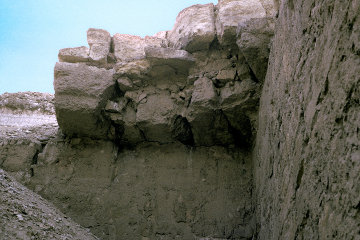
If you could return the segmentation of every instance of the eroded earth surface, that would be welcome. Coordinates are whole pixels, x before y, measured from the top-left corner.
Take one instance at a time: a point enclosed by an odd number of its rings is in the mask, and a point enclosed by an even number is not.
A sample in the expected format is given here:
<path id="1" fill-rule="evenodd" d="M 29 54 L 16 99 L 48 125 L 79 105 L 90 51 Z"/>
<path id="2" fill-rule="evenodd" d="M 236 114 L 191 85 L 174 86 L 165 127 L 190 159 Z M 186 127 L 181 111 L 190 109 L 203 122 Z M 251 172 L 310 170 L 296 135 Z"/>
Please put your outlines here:
<path id="1" fill-rule="evenodd" d="M 54 204 L 61 211 L 101 239 L 359 239 L 360 220 L 359 207 L 360 166 L 359 145 L 360 114 L 359 105 L 359 16 L 360 4 L 358 0 L 324 2 L 311 0 L 290 1 L 253 0 L 249 1 L 220 0 L 218 4 L 195 5 L 180 11 L 173 29 L 143 38 L 125 34 L 110 35 L 106 30 L 90 28 L 87 32 L 88 46 L 60 49 L 54 72 L 55 95 L 31 93 L 4 94 L 0 96 L 0 166 L 26 186 Z M 6 228 L 5 232 L 11 240 L 17 234 L 15 228 Z M 78 239 L 92 239 L 84 235 Z"/>

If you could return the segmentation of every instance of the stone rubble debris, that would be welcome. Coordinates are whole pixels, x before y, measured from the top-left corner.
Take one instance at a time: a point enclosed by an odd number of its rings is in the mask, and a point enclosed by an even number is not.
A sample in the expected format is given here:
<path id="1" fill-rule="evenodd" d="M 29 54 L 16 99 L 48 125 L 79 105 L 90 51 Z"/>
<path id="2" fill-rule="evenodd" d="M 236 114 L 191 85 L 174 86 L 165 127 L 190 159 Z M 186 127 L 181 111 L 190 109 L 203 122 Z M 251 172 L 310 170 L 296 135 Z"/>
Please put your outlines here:
<path id="1" fill-rule="evenodd" d="M 55 67 L 55 104 L 59 125 L 66 136 L 85 136 L 98 139 L 106 139 L 119 141 L 125 144 L 136 144 L 142 141 L 153 141 L 166 144 L 178 140 L 173 137 L 172 129 L 184 129 L 176 125 L 175 119 L 184 119 L 189 126 L 182 135 L 194 138 L 186 141 L 196 146 L 203 146 L 241 144 L 248 145 L 255 133 L 256 119 L 252 113 L 256 112 L 262 84 L 265 76 L 269 54 L 269 46 L 274 27 L 263 6 L 264 1 L 222 1 L 217 5 L 209 4 L 192 6 L 181 11 L 172 30 L 143 38 L 126 34 L 116 34 L 112 37 L 103 29 L 88 29 L 88 41 L 90 48 L 89 63 L 86 59 L 85 48 L 64 49 L 59 51 L 59 61 Z M 120 107 L 114 103 L 124 96 L 127 101 Z M 130 133 L 136 136 L 129 142 Z M 235 116 L 241 116 L 240 122 Z M 80 59 L 76 64 L 73 59 Z M 106 59 L 114 59 L 107 63 Z"/>

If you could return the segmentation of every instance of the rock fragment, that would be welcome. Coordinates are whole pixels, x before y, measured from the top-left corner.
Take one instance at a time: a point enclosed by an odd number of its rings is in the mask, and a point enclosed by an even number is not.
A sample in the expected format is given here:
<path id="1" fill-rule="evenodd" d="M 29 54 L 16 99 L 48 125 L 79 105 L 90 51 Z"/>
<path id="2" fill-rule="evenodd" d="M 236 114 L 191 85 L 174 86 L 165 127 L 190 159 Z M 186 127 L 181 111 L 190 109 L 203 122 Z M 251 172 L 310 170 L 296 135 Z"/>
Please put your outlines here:
<path id="1" fill-rule="evenodd" d="M 145 47 L 149 46 L 150 47 L 167 47 L 167 40 L 163 38 L 150 36 L 146 36 L 145 38 L 140 38 L 142 37 L 126 34 L 115 34 L 113 38 L 113 42 L 114 54 L 118 62 L 126 62 L 143 59 L 145 58 Z"/>
<path id="2" fill-rule="evenodd" d="M 72 135 L 87 136 L 97 138 L 106 138 L 106 134 L 110 124 L 101 117 L 101 111 L 105 106 L 107 101 L 113 93 L 115 84 L 113 77 L 113 70 L 101 69 L 93 66 L 89 66 L 79 63 L 57 63 L 55 66 L 55 78 L 54 82 L 55 94 L 55 105 L 58 123 L 65 134 L 72 136 Z"/>
<path id="3" fill-rule="evenodd" d="M 167 37 L 170 31 L 162 31 L 158 32 L 152 36 L 154 37 L 162 39 L 167 40 Z"/>
<path id="4" fill-rule="evenodd" d="M 221 90 L 220 95 L 220 104 L 221 108 L 227 119 L 230 125 L 236 131 L 237 138 L 241 141 L 240 145 L 247 145 L 251 142 L 252 129 L 252 125 L 255 125 L 254 121 L 256 121 L 251 113 L 255 111 L 259 103 L 261 86 L 257 83 L 248 78 L 242 81 L 235 81 L 232 85 L 229 81 Z"/>
<path id="5" fill-rule="evenodd" d="M 88 62 L 89 60 L 89 50 L 87 47 L 83 46 L 81 47 L 69 48 L 65 48 L 60 50 L 58 56 L 60 62 L 67 62 L 71 63 L 82 62 Z"/>
<path id="6" fill-rule="evenodd" d="M 147 59 L 143 59 L 141 60 L 137 60 L 125 63 L 117 63 L 114 67 L 115 72 L 115 76 L 113 77 L 118 78 L 123 77 L 125 76 L 131 79 L 142 79 L 146 78 L 147 73 L 150 71 L 150 63 Z"/>
<path id="7" fill-rule="evenodd" d="M 192 106 L 200 107 L 205 108 L 215 108 L 217 101 L 217 95 L 213 84 L 211 80 L 206 78 L 201 78 L 194 82 L 194 90 L 192 94 L 191 103 Z"/>
<path id="8" fill-rule="evenodd" d="M 177 17 L 176 22 L 173 28 L 169 33 L 168 38 L 171 46 L 177 49 L 183 49 L 191 52 L 210 49 L 209 48 L 216 35 L 215 24 L 214 6 L 211 2 L 210 4 L 200 5 L 194 5 L 181 11 Z"/>
<path id="9" fill-rule="evenodd" d="M 147 101 L 140 103 L 137 108 L 136 116 L 136 120 L 137 124 L 140 128 L 148 141 L 154 141 L 162 143 L 172 142 L 171 133 L 171 126 L 170 122 L 175 108 L 175 104 L 169 95 L 162 93 L 156 95 L 151 95 L 147 97 Z"/>
<path id="10" fill-rule="evenodd" d="M 203 145 L 207 146 L 218 145 L 224 145 L 228 144 L 232 141 L 232 137 L 229 131 L 229 126 L 227 121 L 221 111 L 217 108 L 218 102 L 218 97 L 214 86 L 211 80 L 206 78 L 201 78 L 194 82 L 194 89 L 191 100 L 190 105 L 188 109 L 186 117 L 189 122 L 191 126 L 195 145 Z"/>
<path id="11" fill-rule="evenodd" d="M 95 62 L 102 63 L 107 63 L 107 57 L 109 53 L 110 50 L 111 38 L 110 34 L 105 30 L 101 29 L 90 28 L 87 32 L 87 40 L 90 47 L 90 59 Z"/>
<path id="12" fill-rule="evenodd" d="M 255 76 L 259 81 L 263 82 L 265 78 L 267 67 L 268 59 L 270 52 L 270 42 L 274 32 L 273 20 L 266 18 L 253 18 L 239 25 L 237 30 L 238 34 L 238 38 L 236 42 L 241 52 L 249 65 Z"/>
<path id="13" fill-rule="evenodd" d="M 132 80 L 125 76 L 123 77 L 121 77 L 118 79 L 117 80 L 118 85 L 121 91 L 125 92 L 129 90 L 132 90 L 133 89 L 133 85 Z"/>
<path id="14" fill-rule="evenodd" d="M 236 39 L 236 35 L 237 26 L 253 18 L 262 18 L 266 17 L 266 12 L 259 0 L 246 0 L 242 1 L 232 0 L 220 0 L 218 6 L 218 12 L 216 21 L 216 25 L 217 35 L 219 40 L 221 44 L 226 45 L 235 43 Z"/>
<path id="15" fill-rule="evenodd" d="M 186 74 L 191 66 L 194 64 L 195 60 L 193 56 L 189 53 L 186 51 L 182 50 L 178 50 L 170 48 L 152 47 L 146 47 L 145 49 L 145 53 L 147 58 L 151 63 L 153 66 L 162 65 L 167 65 L 173 68 L 181 73 Z"/>
<path id="16" fill-rule="evenodd" d="M 137 60 L 145 58 L 145 51 L 144 53 L 145 41 L 141 37 L 127 34 L 115 34 L 113 38 L 114 49 L 114 53 L 117 60 L 117 61 L 124 62 L 128 62 L 133 60 Z"/>

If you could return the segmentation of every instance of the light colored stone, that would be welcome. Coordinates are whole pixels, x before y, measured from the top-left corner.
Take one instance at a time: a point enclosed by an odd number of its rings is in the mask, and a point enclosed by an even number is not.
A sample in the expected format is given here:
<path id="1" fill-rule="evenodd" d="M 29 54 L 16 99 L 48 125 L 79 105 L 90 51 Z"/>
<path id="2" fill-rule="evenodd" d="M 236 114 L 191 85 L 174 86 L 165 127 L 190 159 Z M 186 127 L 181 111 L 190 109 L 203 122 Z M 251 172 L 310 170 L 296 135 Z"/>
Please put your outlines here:
<path id="1" fill-rule="evenodd" d="M 275 18 L 278 10 L 278 5 L 279 0 L 259 0 L 266 12 L 267 17 Z"/>
<path id="2" fill-rule="evenodd" d="M 138 91 L 127 91 L 124 96 L 129 99 L 133 101 L 133 102 L 137 102 L 138 97 L 139 93 Z"/>
<path id="3" fill-rule="evenodd" d="M 262 18 L 266 17 L 266 13 L 264 8 L 259 0 L 244 0 L 240 1 L 234 0 L 220 0 L 218 6 L 218 12 L 216 21 L 216 25 L 217 35 L 220 43 L 226 45 L 230 44 L 234 44 L 236 40 L 236 33 L 237 27 L 250 19 L 255 18 Z"/>
<path id="4" fill-rule="evenodd" d="M 232 142 L 233 138 L 229 130 L 229 125 L 225 117 L 220 110 L 217 109 L 218 101 L 218 97 L 213 84 L 211 80 L 206 78 L 202 78 L 195 81 L 192 95 L 190 105 L 186 113 L 186 117 L 191 126 L 195 145 L 207 146 L 218 145 L 226 145 Z"/>
<path id="5" fill-rule="evenodd" d="M 234 81 L 236 78 L 237 74 L 236 69 L 232 68 L 234 69 L 230 69 L 220 70 L 216 77 L 216 79 L 222 83 L 226 83 L 230 81 Z"/>
<path id="6" fill-rule="evenodd" d="M 136 120 L 137 124 L 143 132 L 147 141 L 154 141 L 164 143 L 172 141 L 171 134 L 170 122 L 173 112 L 175 108 L 175 104 L 169 95 L 162 93 L 158 95 L 153 95 L 147 96 L 147 102 L 138 104 L 136 115 Z M 141 95 L 138 97 L 141 98 Z"/>
<path id="7" fill-rule="evenodd" d="M 250 79 L 246 79 L 242 81 L 236 81 L 232 84 L 228 83 L 221 89 L 220 94 L 220 103 L 223 107 L 227 107 L 229 105 L 238 105 L 244 108 L 255 108 L 259 99 L 259 95 L 254 94 L 260 89 L 260 85 Z"/>
<path id="8" fill-rule="evenodd" d="M 109 50 L 107 46 L 106 45 L 94 44 L 91 48 L 89 57 L 91 61 L 96 62 L 102 64 L 108 63 L 107 62 L 107 57 L 109 53 Z"/>
<path id="9" fill-rule="evenodd" d="M 273 30 L 274 28 L 272 20 L 267 18 L 255 18 L 245 22 L 238 26 L 237 33 L 238 31 L 238 38 L 236 42 L 239 48 L 246 60 L 254 74 L 259 82 L 263 82 L 265 78 L 267 68 L 268 58 L 270 51 L 270 43 L 273 36 Z"/>
<path id="10" fill-rule="evenodd" d="M 146 78 L 147 73 L 149 72 L 151 67 L 150 62 L 146 59 L 141 59 L 143 60 L 130 61 L 132 62 L 124 63 L 119 63 L 114 66 L 115 73 L 115 77 L 118 78 L 125 76 L 135 80 L 137 79 L 141 79 Z"/>
<path id="11" fill-rule="evenodd" d="M 122 98 L 117 99 L 117 101 L 108 101 L 105 107 L 105 111 L 116 113 L 120 113 L 126 106 L 128 100 L 126 98 L 122 97 Z"/>
<path id="12" fill-rule="evenodd" d="M 214 6 L 211 2 L 210 4 L 200 5 L 194 5 L 181 11 L 177 17 L 176 22 L 173 28 L 169 33 L 168 38 L 171 46 L 177 49 L 183 49 L 191 52 L 203 50 L 207 50 L 214 39 L 216 35 L 215 31 L 215 23 Z"/>
<path id="13" fill-rule="evenodd" d="M 83 46 L 82 47 L 70 48 L 65 48 L 60 50 L 58 56 L 59 61 L 62 62 L 68 62 L 72 63 L 81 62 L 88 62 L 89 60 L 89 50 L 87 47 Z"/>
<path id="14" fill-rule="evenodd" d="M 193 56 L 191 54 L 184 50 L 177 50 L 170 48 L 150 47 L 146 47 L 145 50 L 146 58 L 150 61 L 153 66 L 166 65 L 168 65 L 183 74 L 187 74 L 188 71 L 190 67 L 194 64 L 195 60 Z"/>
<path id="15" fill-rule="evenodd" d="M 166 38 L 151 36 L 147 36 L 144 38 L 137 36 L 126 34 L 118 34 L 118 33 L 113 36 L 113 42 L 114 54 L 118 62 L 126 62 L 143 59 L 145 58 L 145 52 L 144 48 L 147 46 L 152 47 L 167 47 L 167 42 Z"/>
<path id="16" fill-rule="evenodd" d="M 164 47 L 164 48 L 168 47 L 168 41 L 165 37 L 159 36 L 160 37 L 150 36 L 145 36 L 144 41 L 145 39 L 145 44 L 146 46 L 155 47 Z"/>
<path id="17" fill-rule="evenodd" d="M 55 106 L 59 125 L 65 134 L 70 135 L 89 136 L 97 138 L 105 138 L 110 124 L 101 119 L 101 111 L 105 106 L 107 101 L 113 93 L 115 84 L 113 77 L 114 70 L 100 69 L 96 67 L 86 65 L 79 63 L 56 63 L 55 68 L 55 78 L 54 82 L 55 94 Z"/>
<path id="18" fill-rule="evenodd" d="M 212 81 L 206 78 L 202 78 L 195 81 L 194 85 L 194 89 L 192 95 L 191 101 L 191 105 L 205 107 L 211 109 L 215 107 L 216 107 L 217 101 L 217 95 L 213 84 Z"/>
<path id="19" fill-rule="evenodd" d="M 114 53 L 117 60 L 118 61 L 122 62 L 126 62 L 134 60 L 137 60 L 145 58 L 145 54 L 144 49 L 145 45 L 145 41 L 142 37 L 126 34 L 118 34 L 118 33 L 113 36 Z"/>
<path id="20" fill-rule="evenodd" d="M 87 41 L 90 47 L 94 45 L 95 44 L 106 44 L 111 42 L 111 37 L 108 31 L 102 29 L 90 28 L 87 31 Z"/>
<path id="21" fill-rule="evenodd" d="M 127 77 L 120 77 L 117 81 L 119 87 L 121 91 L 125 92 L 129 90 L 132 90 L 133 88 L 133 84 L 131 80 Z"/>
<path id="22" fill-rule="evenodd" d="M 92 61 L 102 63 L 107 63 L 107 57 L 109 53 L 110 50 L 111 38 L 110 34 L 105 30 L 101 29 L 90 28 L 87 32 L 87 40 L 90 47 L 90 52 L 89 56 Z"/>
<path id="23" fill-rule="evenodd" d="M 168 36 L 169 31 L 159 31 L 161 32 L 157 32 L 157 33 L 153 35 L 154 37 L 163 39 L 167 39 L 167 34 Z"/>
<path id="24" fill-rule="evenodd" d="M 151 47 L 147 47 L 145 50 L 147 59 L 148 58 L 161 59 L 172 61 L 170 60 L 177 60 L 187 62 L 193 62 L 196 60 L 187 51 L 181 50 L 176 50 L 171 48 Z"/>

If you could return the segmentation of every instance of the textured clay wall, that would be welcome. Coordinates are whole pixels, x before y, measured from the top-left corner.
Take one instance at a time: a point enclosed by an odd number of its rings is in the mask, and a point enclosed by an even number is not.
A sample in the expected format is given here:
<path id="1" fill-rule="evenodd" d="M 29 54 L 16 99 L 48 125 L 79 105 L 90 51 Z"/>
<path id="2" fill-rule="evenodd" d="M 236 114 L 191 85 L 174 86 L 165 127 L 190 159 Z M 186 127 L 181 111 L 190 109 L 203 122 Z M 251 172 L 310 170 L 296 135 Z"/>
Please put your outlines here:
<path id="1" fill-rule="evenodd" d="M 254 155 L 254 164 L 257 207 L 258 239 L 360 239 L 360 151 L 359 147 L 360 121 L 360 16 L 360 1 L 356 0 L 339 1 L 290 0 L 282 2 L 278 16 L 268 70 L 261 98 L 259 120 L 259 127 Z"/>
<path id="2" fill-rule="evenodd" d="M 102 239 L 199 239 L 207 237 L 239 239 L 251 237 L 253 232 L 251 199 L 252 175 L 250 158 L 243 153 L 221 147 L 187 147 L 179 143 L 161 145 L 154 143 L 144 143 L 131 150 L 119 150 L 112 142 L 81 139 L 72 139 L 70 143 L 59 139 L 53 139 L 46 146 L 43 152 L 38 155 L 37 165 L 33 165 L 35 174 L 27 185 L 52 202 L 63 212 L 85 227 Z"/>

